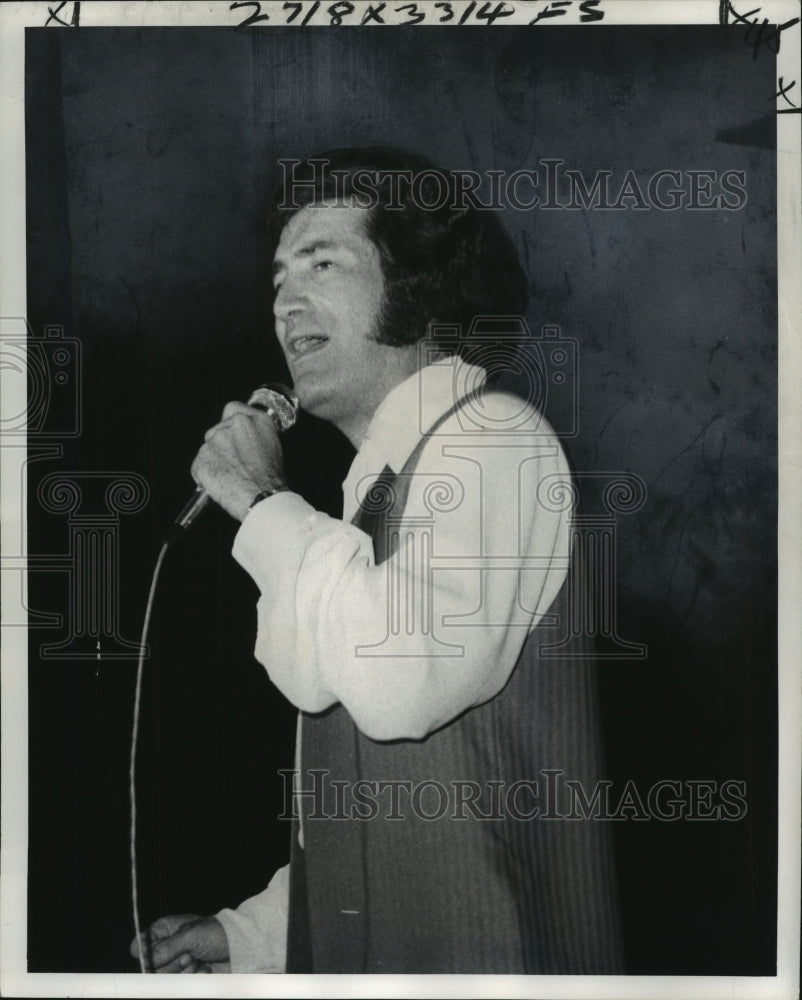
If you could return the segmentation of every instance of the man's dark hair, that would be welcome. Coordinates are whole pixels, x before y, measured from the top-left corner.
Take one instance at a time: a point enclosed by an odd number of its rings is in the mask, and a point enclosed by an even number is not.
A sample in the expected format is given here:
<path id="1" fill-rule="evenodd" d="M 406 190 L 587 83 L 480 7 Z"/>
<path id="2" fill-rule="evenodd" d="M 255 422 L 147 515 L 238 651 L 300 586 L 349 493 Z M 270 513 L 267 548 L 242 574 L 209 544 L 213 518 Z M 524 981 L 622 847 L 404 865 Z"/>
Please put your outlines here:
<path id="1" fill-rule="evenodd" d="M 284 182 L 274 196 L 271 217 L 271 234 L 274 252 L 288 219 L 306 205 L 328 202 L 368 206 L 367 235 L 378 248 L 385 282 L 385 297 L 377 337 L 379 342 L 393 346 L 411 345 L 428 335 L 431 323 L 459 325 L 465 336 L 476 316 L 523 315 L 527 298 L 527 278 L 521 267 L 515 245 L 494 212 L 466 205 L 453 172 L 439 168 L 423 157 L 390 147 L 329 149 L 301 162 L 293 161 Z M 371 187 L 373 206 L 365 196 L 366 177 Z M 414 185 L 399 179 L 400 173 L 417 179 Z M 444 343 L 444 350 L 451 351 L 456 345 Z"/>

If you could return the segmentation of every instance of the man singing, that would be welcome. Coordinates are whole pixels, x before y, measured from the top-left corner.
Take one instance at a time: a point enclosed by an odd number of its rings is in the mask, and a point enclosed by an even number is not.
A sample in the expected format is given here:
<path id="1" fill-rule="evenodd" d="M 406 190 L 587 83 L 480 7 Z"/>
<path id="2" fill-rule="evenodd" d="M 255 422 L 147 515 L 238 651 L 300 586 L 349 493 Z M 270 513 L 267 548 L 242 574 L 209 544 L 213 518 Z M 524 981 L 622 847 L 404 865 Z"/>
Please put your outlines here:
<path id="1" fill-rule="evenodd" d="M 510 358 L 526 372 L 525 274 L 496 214 L 470 204 L 455 175 L 396 149 L 334 150 L 292 167 L 273 203 L 275 329 L 303 409 L 338 426 L 358 451 L 344 484 L 342 522 L 318 512 L 287 486 L 277 432 L 269 416 L 241 403 L 229 403 L 194 460 L 193 478 L 240 523 L 232 554 L 260 587 L 255 654 L 276 686 L 299 710 L 291 865 L 276 873 L 264 892 L 213 917 L 165 916 L 150 927 L 148 964 L 157 972 L 614 973 L 622 967 L 609 831 L 560 798 L 559 780 L 576 781 L 590 795 L 599 779 L 601 754 L 592 660 L 559 647 L 583 575 L 571 559 L 571 504 L 553 502 L 572 488 L 560 442 L 531 402 L 532 385 L 510 391 Z M 512 354 L 504 330 L 518 338 Z"/>

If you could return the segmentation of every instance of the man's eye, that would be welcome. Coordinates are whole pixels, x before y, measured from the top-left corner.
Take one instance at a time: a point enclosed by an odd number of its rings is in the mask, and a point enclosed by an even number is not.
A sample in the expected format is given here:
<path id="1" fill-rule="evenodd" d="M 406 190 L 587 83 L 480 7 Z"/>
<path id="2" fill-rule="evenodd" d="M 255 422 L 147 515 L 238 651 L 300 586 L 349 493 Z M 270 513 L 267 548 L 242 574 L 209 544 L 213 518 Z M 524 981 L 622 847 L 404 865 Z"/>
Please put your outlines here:
<path id="1" fill-rule="evenodd" d="M 333 261 L 327 260 L 322 260 L 314 263 L 314 269 L 319 271 L 328 269 L 333 266 Z"/>

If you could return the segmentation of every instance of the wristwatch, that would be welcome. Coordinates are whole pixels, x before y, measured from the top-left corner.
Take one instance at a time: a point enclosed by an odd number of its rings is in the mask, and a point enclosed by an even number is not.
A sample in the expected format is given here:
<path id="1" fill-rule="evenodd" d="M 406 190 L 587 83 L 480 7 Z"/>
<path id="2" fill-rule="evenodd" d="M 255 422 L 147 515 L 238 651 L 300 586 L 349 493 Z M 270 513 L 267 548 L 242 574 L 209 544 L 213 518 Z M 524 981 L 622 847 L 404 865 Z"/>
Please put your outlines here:
<path id="1" fill-rule="evenodd" d="M 249 510 L 253 509 L 257 504 L 281 491 L 279 488 L 275 490 L 265 490 L 258 493 L 253 499 L 249 505 Z"/>

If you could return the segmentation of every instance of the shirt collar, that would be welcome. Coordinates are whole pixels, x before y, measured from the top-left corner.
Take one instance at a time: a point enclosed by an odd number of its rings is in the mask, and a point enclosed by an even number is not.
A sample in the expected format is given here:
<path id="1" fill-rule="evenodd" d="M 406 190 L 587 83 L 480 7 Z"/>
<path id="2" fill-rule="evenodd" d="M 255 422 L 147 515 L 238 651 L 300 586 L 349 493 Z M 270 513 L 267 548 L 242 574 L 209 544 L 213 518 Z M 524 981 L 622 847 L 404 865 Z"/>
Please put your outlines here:
<path id="1" fill-rule="evenodd" d="M 418 370 L 391 390 L 376 410 L 369 424 L 362 443 L 343 484 L 346 517 L 350 508 L 349 497 L 354 497 L 357 484 L 367 476 L 377 477 L 387 465 L 395 474 L 400 471 L 422 437 L 438 419 L 467 394 L 484 383 L 486 376 L 484 369 L 466 363 L 457 355 L 450 355 Z"/>

